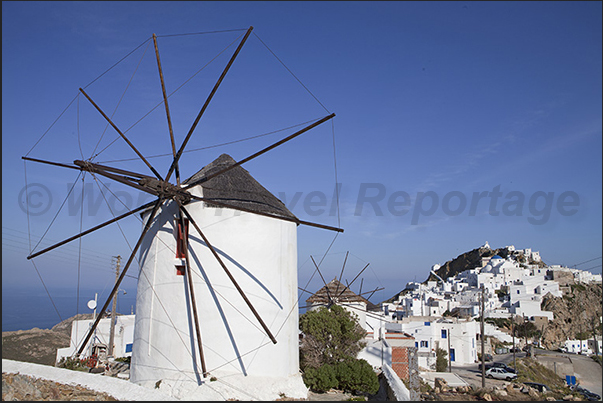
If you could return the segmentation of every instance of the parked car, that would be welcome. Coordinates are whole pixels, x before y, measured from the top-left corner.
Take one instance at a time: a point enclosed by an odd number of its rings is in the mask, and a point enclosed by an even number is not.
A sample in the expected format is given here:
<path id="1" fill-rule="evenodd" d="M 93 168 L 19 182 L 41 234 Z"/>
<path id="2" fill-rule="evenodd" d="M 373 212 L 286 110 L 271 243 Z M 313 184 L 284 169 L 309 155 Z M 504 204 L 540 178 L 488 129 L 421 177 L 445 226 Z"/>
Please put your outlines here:
<path id="1" fill-rule="evenodd" d="M 491 368 L 493 363 L 486 363 L 485 365 L 485 369 L 486 371 Z M 482 370 L 482 366 L 481 361 L 478 365 L 478 370 L 480 371 Z"/>
<path id="2" fill-rule="evenodd" d="M 546 392 L 550 392 L 551 390 L 547 385 L 539 383 L 531 382 L 523 382 L 524 384 L 533 388 L 537 390 L 541 393 Z"/>
<path id="3" fill-rule="evenodd" d="M 517 378 L 517 374 L 512 373 L 508 372 L 501 368 L 493 368 L 495 367 L 488 369 L 485 374 L 487 378 L 492 378 L 505 380 L 509 381 L 513 380 Z"/>
<path id="4" fill-rule="evenodd" d="M 506 371 L 512 373 L 516 373 L 516 371 L 514 368 L 510 367 L 504 363 L 500 362 L 493 362 L 485 364 L 485 369 L 486 371 L 491 368 L 501 368 Z M 481 362 L 478 365 L 478 370 L 480 370 L 481 372 L 482 366 Z"/>
<path id="5" fill-rule="evenodd" d="M 493 367 L 497 368 L 501 368 L 507 372 L 513 373 L 516 374 L 516 370 L 514 368 L 510 367 L 504 363 L 500 362 L 494 362 L 490 365 Z"/>

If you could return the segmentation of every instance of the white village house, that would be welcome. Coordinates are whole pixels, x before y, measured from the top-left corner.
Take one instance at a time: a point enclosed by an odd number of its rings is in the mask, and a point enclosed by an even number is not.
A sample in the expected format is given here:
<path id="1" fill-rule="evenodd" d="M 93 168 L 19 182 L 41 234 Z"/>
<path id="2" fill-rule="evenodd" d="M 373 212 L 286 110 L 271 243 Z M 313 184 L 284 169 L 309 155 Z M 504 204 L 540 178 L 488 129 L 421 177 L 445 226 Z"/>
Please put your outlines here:
<path id="1" fill-rule="evenodd" d="M 114 328 L 113 353 L 113 357 L 126 357 L 131 356 L 132 351 L 135 315 L 117 315 Z M 93 319 L 88 319 L 84 320 L 73 320 L 71 330 L 70 343 L 69 347 L 57 349 L 56 363 L 59 363 L 63 358 L 72 357 L 77 351 L 86 336 L 94 321 Z M 104 346 L 106 354 L 110 341 L 111 318 L 107 317 L 100 320 L 92 337 L 88 341 L 83 350 L 83 356 L 90 356 L 92 352 L 92 345 Z"/>

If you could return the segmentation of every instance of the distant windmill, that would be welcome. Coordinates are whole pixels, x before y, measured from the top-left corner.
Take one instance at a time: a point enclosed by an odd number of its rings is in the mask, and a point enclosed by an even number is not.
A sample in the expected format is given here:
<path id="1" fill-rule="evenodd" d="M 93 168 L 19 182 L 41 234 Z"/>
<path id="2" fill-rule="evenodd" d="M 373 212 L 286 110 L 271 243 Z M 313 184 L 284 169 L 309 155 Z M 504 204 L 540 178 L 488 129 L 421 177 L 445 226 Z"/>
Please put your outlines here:
<path id="1" fill-rule="evenodd" d="M 333 305 L 339 305 L 347 308 L 352 312 L 356 313 L 360 318 L 361 322 L 364 320 L 367 307 L 372 308 L 374 304 L 369 301 L 370 297 L 376 292 L 384 289 L 384 287 L 377 287 L 373 290 L 362 293 L 362 285 L 363 279 L 361 279 L 360 287 L 357 293 L 353 292 L 350 288 L 359 277 L 368 267 L 370 263 L 367 263 L 356 275 L 351 282 L 345 281 L 346 285 L 341 283 L 349 253 L 348 250 L 345 257 L 339 277 L 334 279 L 327 283 L 318 265 L 312 256 L 310 257 L 324 285 L 322 288 L 315 292 L 311 292 L 302 288 L 299 289 L 312 295 L 305 301 L 309 304 L 301 308 L 315 309 L 322 307 L 329 307 Z M 369 293 L 367 297 L 362 296 Z"/>

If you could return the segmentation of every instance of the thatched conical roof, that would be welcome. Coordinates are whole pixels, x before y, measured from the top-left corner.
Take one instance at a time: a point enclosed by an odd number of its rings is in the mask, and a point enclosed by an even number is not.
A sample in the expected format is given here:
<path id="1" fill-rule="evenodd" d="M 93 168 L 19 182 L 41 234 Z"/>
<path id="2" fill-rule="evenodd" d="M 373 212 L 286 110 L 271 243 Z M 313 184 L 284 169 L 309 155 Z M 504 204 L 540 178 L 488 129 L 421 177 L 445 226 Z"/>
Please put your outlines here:
<path id="1" fill-rule="evenodd" d="M 290 218 L 297 219 L 286 207 L 280 200 L 266 189 L 249 174 L 249 172 L 240 166 L 238 166 L 226 172 L 201 183 L 204 198 L 211 199 L 258 212 L 267 213 Z M 184 184 L 193 183 L 236 163 L 236 161 L 228 154 L 222 154 L 215 160 L 203 168 L 185 181 Z M 206 204 L 211 207 L 221 207 L 210 202 Z"/>
<path id="2" fill-rule="evenodd" d="M 368 305 L 369 301 L 361 296 L 358 295 L 352 291 L 346 286 L 340 283 L 337 279 L 334 279 L 306 300 L 307 303 L 323 303 L 328 305 L 331 301 L 334 303 L 350 303 L 363 302 Z"/>

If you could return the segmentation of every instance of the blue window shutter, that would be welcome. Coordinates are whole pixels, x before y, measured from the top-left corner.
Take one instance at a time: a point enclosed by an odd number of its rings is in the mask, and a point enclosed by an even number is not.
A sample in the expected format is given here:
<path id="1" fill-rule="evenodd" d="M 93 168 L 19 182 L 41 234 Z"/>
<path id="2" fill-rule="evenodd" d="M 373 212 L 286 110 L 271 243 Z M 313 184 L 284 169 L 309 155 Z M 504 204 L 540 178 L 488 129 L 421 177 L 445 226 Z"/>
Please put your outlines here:
<path id="1" fill-rule="evenodd" d="M 125 351 L 126 353 L 131 352 L 132 352 L 132 349 L 133 343 L 128 343 L 130 344 L 126 344 L 126 348 Z"/>

